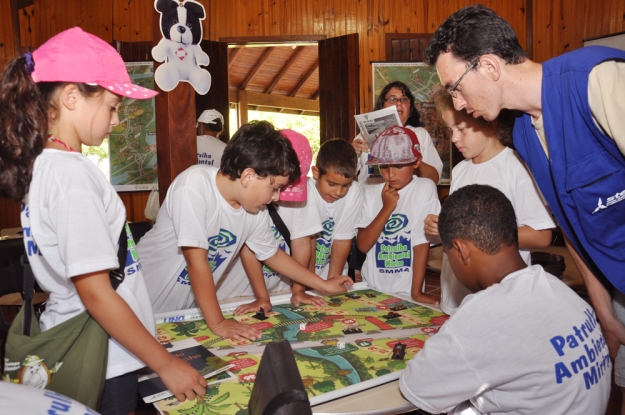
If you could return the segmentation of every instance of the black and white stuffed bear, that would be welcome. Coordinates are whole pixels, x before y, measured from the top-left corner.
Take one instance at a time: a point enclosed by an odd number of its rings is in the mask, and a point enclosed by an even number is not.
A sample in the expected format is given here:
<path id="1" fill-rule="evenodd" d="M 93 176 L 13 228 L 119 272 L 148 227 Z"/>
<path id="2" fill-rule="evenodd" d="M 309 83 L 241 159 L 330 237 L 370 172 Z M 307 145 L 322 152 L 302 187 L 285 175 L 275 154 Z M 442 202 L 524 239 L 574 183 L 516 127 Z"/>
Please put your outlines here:
<path id="1" fill-rule="evenodd" d="M 164 91 L 172 91 L 180 81 L 185 81 L 190 83 L 198 93 L 203 95 L 208 92 L 211 82 L 211 77 L 208 71 L 199 67 L 209 65 L 209 58 L 199 45 L 202 38 L 202 29 L 201 22 L 206 16 L 204 6 L 197 1 L 189 0 L 182 2 L 175 0 L 155 0 L 155 8 L 160 14 L 160 25 L 163 38 L 152 50 L 152 55 L 155 61 L 164 62 L 155 72 L 155 83 Z"/>

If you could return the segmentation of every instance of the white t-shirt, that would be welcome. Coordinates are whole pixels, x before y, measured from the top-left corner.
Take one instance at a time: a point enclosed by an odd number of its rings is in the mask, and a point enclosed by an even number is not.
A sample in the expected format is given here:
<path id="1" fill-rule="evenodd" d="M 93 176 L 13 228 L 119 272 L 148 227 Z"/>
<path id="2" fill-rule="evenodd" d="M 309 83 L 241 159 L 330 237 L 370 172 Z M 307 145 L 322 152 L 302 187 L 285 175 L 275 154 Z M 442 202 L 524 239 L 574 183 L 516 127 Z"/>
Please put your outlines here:
<path id="1" fill-rule="evenodd" d="M 281 202 L 276 206 L 276 210 L 286 226 L 289 230 L 291 240 L 314 235 L 322 231 L 321 220 L 313 199 L 305 202 Z M 238 255 L 229 271 L 229 276 L 224 282 L 221 289 L 231 293 L 232 297 L 255 295 L 245 272 L 240 256 Z M 291 279 L 278 273 L 264 264 L 262 268 L 268 293 L 291 289 Z M 274 224 L 270 217 L 271 229 L 280 249 L 290 255 L 290 251 L 282 235 Z M 270 215 L 265 209 L 262 214 Z"/>
<path id="2" fill-rule="evenodd" d="M 440 177 L 442 173 L 443 163 L 437 150 L 432 141 L 432 139 L 427 130 L 421 127 L 413 127 L 408 125 L 404 127 L 411 129 L 417 135 L 420 145 L 423 162 L 435 168 Z M 369 153 L 363 153 L 359 156 L 359 167 L 358 182 L 364 190 L 369 186 L 377 184 L 384 183 L 384 180 L 379 172 L 378 165 L 365 165 L 369 158 Z M 365 139 L 359 134 L 356 138 Z"/>
<path id="3" fill-rule="evenodd" d="M 450 194 L 462 187 L 472 184 L 489 185 L 501 191 L 511 202 L 515 212 L 518 226 L 528 226 L 536 230 L 550 229 L 556 227 L 542 200 L 534 182 L 523 163 L 512 149 L 506 147 L 492 159 L 480 164 L 474 164 L 471 159 L 460 162 L 453 170 Z M 470 293 L 457 279 L 453 273 L 447 255 L 443 254 L 441 277 L 441 309 L 449 315 L 462 301 L 464 297 Z M 530 264 L 530 250 L 522 248 L 519 252 L 526 263 Z"/>
<path id="4" fill-rule="evenodd" d="M 221 160 L 226 144 L 215 137 L 208 135 L 199 135 L 197 138 L 197 144 L 198 164 L 211 165 L 209 166 L 220 167 Z"/>
<path id="5" fill-rule="evenodd" d="M 334 240 L 351 240 L 356 234 L 356 222 L 360 214 L 359 210 L 362 205 L 362 192 L 358 183 L 354 181 L 344 197 L 333 203 L 329 203 L 323 200 L 316 187 L 316 182 L 311 176 L 308 180 L 308 199 L 314 201 L 317 208 L 322 225 L 322 230 L 317 239 L 315 258 L 315 273 L 324 279 L 328 278 L 330 259 L 332 244 Z M 346 260 L 343 269 L 342 274 L 347 275 L 348 264 Z"/>
<path id="6" fill-rule="evenodd" d="M 500 414 L 563 414 L 572 415 L 605 414 L 610 391 L 612 365 L 606 344 L 592 308 L 564 283 L 535 265 L 508 275 L 499 283 L 466 297 L 460 306 L 442 328 L 426 342 L 423 350 L 410 361 L 399 380 L 400 389 L 405 397 L 418 407 L 432 413 L 447 412 L 459 404 L 469 400 L 481 413 Z"/>
<path id="7" fill-rule="evenodd" d="M 76 276 L 98 271 L 118 268 L 117 250 L 120 233 L 126 217 L 124 205 L 114 189 L 94 164 L 80 153 L 45 148 L 35 161 L 32 181 L 21 212 L 24 241 L 34 275 L 41 288 L 51 296 L 39 321 L 43 332 L 83 312 L 85 308 L 71 279 Z M 156 334 L 154 317 L 133 241 L 129 240 L 125 279 L 116 292 L 123 298 L 151 334 Z M 115 377 L 138 369 L 145 366 L 142 362 L 115 341 L 110 338 L 108 358 L 107 378 Z"/>
<path id="8" fill-rule="evenodd" d="M 98 413 L 83 404 L 54 391 L 32 387 L 20 384 L 14 384 L 7 382 L 0 382 L 0 407 L 3 414 L 37 415 L 46 414 L 81 415 L 98 415 Z"/>
<path id="9" fill-rule="evenodd" d="M 227 274 L 226 270 L 245 242 L 261 261 L 267 259 L 274 255 L 278 248 L 270 229 L 269 216 L 261 213 L 255 214 L 248 213 L 242 207 L 235 209 L 223 198 L 216 185 L 217 168 L 196 164 L 180 174 L 170 186 L 154 227 L 142 238 L 137 247 L 142 259 L 143 271 L 148 283 L 148 291 L 155 313 L 185 309 L 197 306 L 190 283 L 181 247 L 196 247 L 208 250 L 208 258 L 219 299 L 230 298 L 232 294 L 221 288 Z"/>
<path id="10" fill-rule="evenodd" d="M 387 221 L 382 233 L 367 255 L 361 271 L 364 280 L 372 287 L 389 293 L 411 295 L 413 272 L 413 248 L 417 245 L 429 243 L 425 236 L 423 223 L 428 214 L 438 215 L 441 208 L 437 193 L 436 185 L 430 180 L 413 176 L 413 180 L 399 191 L 399 199 L 395 209 Z M 357 227 L 364 228 L 370 224 L 381 210 L 383 206 L 381 194 L 384 184 L 368 186 L 364 193 L 364 201 Z"/>

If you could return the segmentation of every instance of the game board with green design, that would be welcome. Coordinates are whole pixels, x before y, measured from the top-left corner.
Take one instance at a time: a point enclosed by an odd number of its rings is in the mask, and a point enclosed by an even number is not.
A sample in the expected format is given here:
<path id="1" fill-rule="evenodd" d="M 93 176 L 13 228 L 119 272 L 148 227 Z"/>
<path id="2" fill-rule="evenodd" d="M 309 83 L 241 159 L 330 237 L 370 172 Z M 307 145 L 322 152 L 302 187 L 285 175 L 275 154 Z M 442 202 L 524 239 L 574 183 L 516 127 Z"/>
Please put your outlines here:
<path id="1" fill-rule="evenodd" d="M 225 311 L 225 316 L 256 327 L 264 334 L 260 341 L 237 341 L 216 336 L 208 328 L 201 315 L 169 316 L 157 325 L 159 342 L 166 344 L 192 337 L 217 355 L 235 365 L 232 371 L 236 378 L 210 386 L 205 396 L 193 401 L 179 403 L 174 397 L 155 404 L 162 413 L 203 415 L 214 414 L 242 415 L 247 413 L 247 406 L 262 353 L 267 342 L 286 340 L 290 341 L 302 379 L 312 405 L 318 404 L 396 379 L 406 364 L 423 346 L 428 337 L 436 333 L 447 318 L 442 312 L 372 289 L 362 289 L 339 295 L 324 297 L 328 304 L 321 307 L 310 305 L 296 307 L 287 301 L 275 301 L 271 311 L 261 315 L 250 314 L 234 316 Z M 403 359 L 392 358 L 397 342 L 405 352 Z"/>

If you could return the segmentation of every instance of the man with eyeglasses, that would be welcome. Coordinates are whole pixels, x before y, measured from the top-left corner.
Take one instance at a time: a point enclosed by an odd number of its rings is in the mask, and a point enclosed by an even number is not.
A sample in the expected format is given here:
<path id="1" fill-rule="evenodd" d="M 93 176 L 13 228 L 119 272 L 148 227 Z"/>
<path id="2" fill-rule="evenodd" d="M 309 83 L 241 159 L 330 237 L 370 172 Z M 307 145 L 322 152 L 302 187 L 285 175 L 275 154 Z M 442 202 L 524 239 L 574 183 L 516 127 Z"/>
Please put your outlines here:
<path id="1" fill-rule="evenodd" d="M 621 92 L 625 91 L 625 51 L 597 46 L 578 49 L 540 64 L 530 60 L 520 45 L 513 29 L 508 23 L 485 6 L 473 5 L 455 12 L 437 29 L 426 51 L 426 59 L 430 65 L 435 65 L 441 80 L 453 98 L 456 109 L 464 109 L 473 116 L 494 120 L 502 109 L 520 110 L 514 129 L 514 146 L 527 164 L 566 237 L 567 246 L 584 280 L 604 331 L 612 356 L 616 354 L 619 345 L 625 344 L 625 327 L 617 318 L 625 290 L 625 103 Z M 619 375 L 619 365 L 625 366 L 625 349 L 621 347 L 615 364 L 616 384 L 625 387 L 625 370 Z M 609 293 L 610 284 L 616 288 L 613 309 Z"/>

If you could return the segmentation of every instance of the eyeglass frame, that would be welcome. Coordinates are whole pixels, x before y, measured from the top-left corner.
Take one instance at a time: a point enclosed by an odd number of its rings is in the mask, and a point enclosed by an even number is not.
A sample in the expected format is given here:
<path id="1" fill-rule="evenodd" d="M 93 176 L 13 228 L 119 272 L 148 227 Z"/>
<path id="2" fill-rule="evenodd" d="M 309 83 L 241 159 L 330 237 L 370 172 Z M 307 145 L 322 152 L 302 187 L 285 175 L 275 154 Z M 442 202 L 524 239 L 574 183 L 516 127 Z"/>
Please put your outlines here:
<path id="1" fill-rule="evenodd" d="M 384 99 L 384 102 L 389 102 L 394 105 L 396 105 L 398 101 L 399 102 L 403 104 L 404 103 L 406 103 L 410 101 L 410 98 L 406 96 L 403 96 L 399 98 L 392 96 Z M 395 102 L 390 102 L 391 99 L 395 100 Z"/>
<path id="2" fill-rule="evenodd" d="M 463 79 L 470 71 L 476 67 L 479 62 L 480 57 L 479 57 L 474 59 L 474 60 L 467 69 L 461 76 L 452 86 L 447 88 L 447 90 L 448 94 L 452 96 L 452 98 L 456 98 L 457 93 L 457 89 L 460 83 Z"/>

